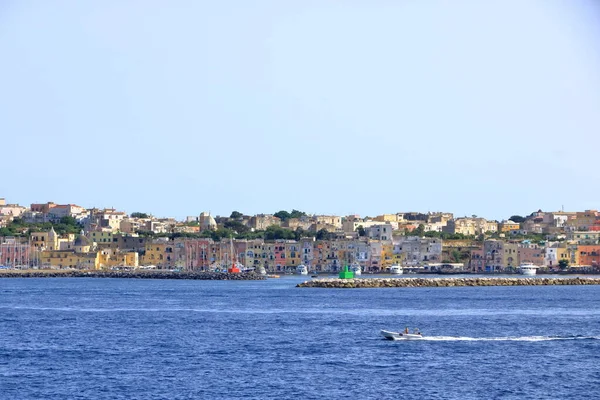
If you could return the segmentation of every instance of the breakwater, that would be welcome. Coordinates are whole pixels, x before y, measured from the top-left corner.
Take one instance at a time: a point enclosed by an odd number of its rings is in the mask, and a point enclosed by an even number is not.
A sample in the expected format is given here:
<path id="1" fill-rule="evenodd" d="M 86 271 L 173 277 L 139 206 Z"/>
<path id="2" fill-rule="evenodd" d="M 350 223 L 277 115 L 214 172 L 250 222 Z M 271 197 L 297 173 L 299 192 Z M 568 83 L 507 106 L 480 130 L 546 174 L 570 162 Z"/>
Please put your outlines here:
<path id="1" fill-rule="evenodd" d="M 265 277 L 254 273 L 238 273 L 234 274 L 219 272 L 190 272 L 184 271 L 152 270 L 112 271 L 104 270 L 2 270 L 0 273 L 0 278 L 55 278 L 59 277 L 80 278 L 121 278 L 144 279 L 176 279 L 199 280 L 262 280 L 266 279 Z"/>
<path id="2" fill-rule="evenodd" d="M 481 277 L 477 278 L 371 278 L 366 279 L 362 278 L 356 279 L 318 279 L 306 281 L 297 285 L 297 287 L 320 288 L 387 288 L 450 287 L 483 286 L 532 286 L 555 285 L 600 285 L 600 278 L 582 278 L 580 277 L 570 278 L 495 278 Z"/>

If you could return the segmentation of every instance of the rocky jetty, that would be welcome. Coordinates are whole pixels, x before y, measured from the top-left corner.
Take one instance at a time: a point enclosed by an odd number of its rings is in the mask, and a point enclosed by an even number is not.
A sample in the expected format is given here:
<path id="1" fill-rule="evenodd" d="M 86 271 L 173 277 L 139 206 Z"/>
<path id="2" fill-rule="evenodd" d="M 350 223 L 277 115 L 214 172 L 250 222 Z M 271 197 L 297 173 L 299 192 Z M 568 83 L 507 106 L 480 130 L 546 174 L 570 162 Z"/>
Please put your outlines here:
<path id="1" fill-rule="evenodd" d="M 163 270 L 141 270 L 123 271 L 101 270 L 4 270 L 0 272 L 0 278 L 42 278 L 63 277 L 78 278 L 82 277 L 89 278 L 122 278 L 145 279 L 176 279 L 199 280 L 263 280 L 267 278 L 256 273 L 239 273 L 233 274 L 229 273 L 173 271 Z"/>
<path id="2" fill-rule="evenodd" d="M 571 278 L 516 278 L 474 277 L 472 278 L 396 278 L 342 279 L 318 279 L 306 281 L 297 285 L 297 287 L 320 288 L 388 288 L 451 287 L 480 286 L 529 286 L 552 285 L 600 285 L 600 278 L 583 278 L 579 277 Z"/>

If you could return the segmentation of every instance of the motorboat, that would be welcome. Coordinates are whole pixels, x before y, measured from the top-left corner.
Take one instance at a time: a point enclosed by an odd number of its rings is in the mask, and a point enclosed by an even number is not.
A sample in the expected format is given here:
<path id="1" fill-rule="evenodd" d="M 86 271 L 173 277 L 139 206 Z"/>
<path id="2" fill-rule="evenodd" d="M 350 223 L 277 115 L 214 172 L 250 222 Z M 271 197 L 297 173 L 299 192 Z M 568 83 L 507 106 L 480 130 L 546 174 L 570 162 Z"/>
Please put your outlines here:
<path id="1" fill-rule="evenodd" d="M 525 262 L 520 265 L 518 269 L 521 274 L 525 275 L 532 276 L 536 275 L 538 266 L 534 265 L 533 263 Z"/>
<path id="2" fill-rule="evenodd" d="M 399 275 L 403 274 L 403 270 L 402 266 L 398 265 L 393 265 L 389 267 L 389 270 L 390 274 Z"/>
<path id="3" fill-rule="evenodd" d="M 296 273 L 300 275 L 308 275 L 308 268 L 304 265 L 300 264 L 302 265 L 298 265 L 296 269 Z"/>
<path id="4" fill-rule="evenodd" d="M 417 329 L 412 333 L 407 333 L 407 331 L 401 332 L 396 332 L 384 330 L 381 330 L 381 334 L 385 339 L 390 340 L 414 340 L 423 339 L 422 335 Z"/>

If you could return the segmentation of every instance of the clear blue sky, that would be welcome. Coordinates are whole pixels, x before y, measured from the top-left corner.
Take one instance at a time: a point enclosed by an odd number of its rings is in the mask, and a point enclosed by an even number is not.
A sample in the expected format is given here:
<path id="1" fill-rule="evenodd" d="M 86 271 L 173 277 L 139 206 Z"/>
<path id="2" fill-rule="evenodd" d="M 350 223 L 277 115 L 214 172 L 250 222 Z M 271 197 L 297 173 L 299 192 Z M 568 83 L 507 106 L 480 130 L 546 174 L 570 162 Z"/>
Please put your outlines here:
<path id="1" fill-rule="evenodd" d="M 400 0 L 198 1 L 49 1 L 5 0 L 0 3 L 0 155 L 1 159 L 0 196 L 22 204 L 50 201 L 182 217 L 210 210 L 212 214 L 228 215 L 233 209 L 250 214 L 296 208 L 311 213 L 371 215 L 403 211 L 442 211 L 499 219 L 539 210 L 600 208 L 598 153 L 600 148 L 600 2 L 593 0 L 404 1 Z"/>

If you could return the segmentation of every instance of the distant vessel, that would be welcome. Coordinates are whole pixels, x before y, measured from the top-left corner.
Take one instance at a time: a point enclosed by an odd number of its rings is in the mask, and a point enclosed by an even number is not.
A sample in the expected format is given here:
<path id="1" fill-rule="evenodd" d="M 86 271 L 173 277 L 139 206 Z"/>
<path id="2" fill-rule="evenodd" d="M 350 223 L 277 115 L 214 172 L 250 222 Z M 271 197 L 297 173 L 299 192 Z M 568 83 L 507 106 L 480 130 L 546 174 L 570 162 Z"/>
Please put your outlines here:
<path id="1" fill-rule="evenodd" d="M 360 264 L 356 263 L 354 263 L 350 266 L 350 270 L 353 271 L 355 276 L 359 276 L 363 273 L 362 272 Z"/>
<path id="2" fill-rule="evenodd" d="M 297 274 L 302 275 L 308 275 L 308 269 L 305 265 L 301 264 L 302 265 L 298 265 L 296 269 Z"/>
<path id="3" fill-rule="evenodd" d="M 399 265 L 393 265 L 389 267 L 390 274 L 399 275 L 403 274 L 403 268 Z"/>
<path id="4" fill-rule="evenodd" d="M 257 269 L 258 274 L 263 275 L 263 276 L 267 275 L 267 272 L 264 266 L 260 265 L 259 265 Z"/>
<path id="5" fill-rule="evenodd" d="M 417 328 L 413 333 L 409 333 L 408 328 L 403 332 L 396 332 L 384 330 L 381 330 L 381 335 L 385 338 L 389 340 L 414 340 L 423 339 L 422 335 Z"/>
<path id="6" fill-rule="evenodd" d="M 522 263 L 519 267 L 519 271 L 521 274 L 531 276 L 536 275 L 538 266 L 534 265 L 533 263 L 527 262 L 526 263 Z"/>

